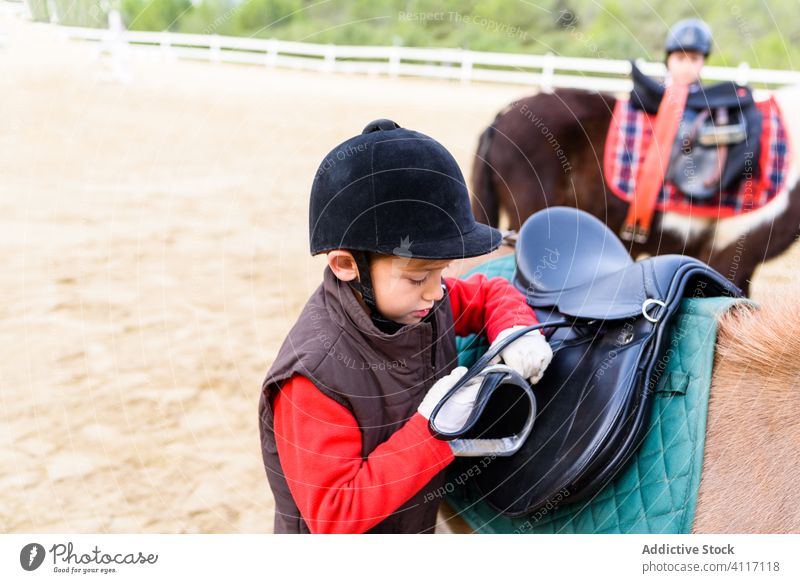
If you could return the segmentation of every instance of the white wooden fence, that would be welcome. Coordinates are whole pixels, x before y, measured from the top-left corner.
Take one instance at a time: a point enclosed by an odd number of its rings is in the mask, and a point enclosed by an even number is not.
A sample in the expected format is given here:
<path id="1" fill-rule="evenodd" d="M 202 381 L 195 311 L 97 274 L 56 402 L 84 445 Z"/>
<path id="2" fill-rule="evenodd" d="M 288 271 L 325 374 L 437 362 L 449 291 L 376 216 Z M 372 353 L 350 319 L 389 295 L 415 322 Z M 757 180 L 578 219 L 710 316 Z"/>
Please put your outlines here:
<path id="1" fill-rule="evenodd" d="M 550 54 L 534 55 L 468 51 L 462 49 L 329 45 L 250 38 L 158 32 L 123 31 L 122 40 L 138 51 L 147 51 L 167 59 L 180 58 L 229 63 L 240 63 L 328 72 L 455 79 L 467 83 L 471 81 L 522 84 L 549 90 L 556 88 L 577 88 L 613 92 L 628 92 L 631 87 L 629 62 L 624 60 L 562 57 Z M 745 62 L 738 67 L 704 67 L 703 72 L 704 81 L 731 80 L 741 84 L 757 84 L 771 89 L 788 85 L 800 85 L 800 72 L 781 70 L 751 69 Z M 109 50 L 112 33 L 101 29 L 62 27 L 62 31 L 68 38 L 102 42 L 100 51 Z M 640 63 L 642 70 L 651 76 L 664 75 L 664 63 Z"/>

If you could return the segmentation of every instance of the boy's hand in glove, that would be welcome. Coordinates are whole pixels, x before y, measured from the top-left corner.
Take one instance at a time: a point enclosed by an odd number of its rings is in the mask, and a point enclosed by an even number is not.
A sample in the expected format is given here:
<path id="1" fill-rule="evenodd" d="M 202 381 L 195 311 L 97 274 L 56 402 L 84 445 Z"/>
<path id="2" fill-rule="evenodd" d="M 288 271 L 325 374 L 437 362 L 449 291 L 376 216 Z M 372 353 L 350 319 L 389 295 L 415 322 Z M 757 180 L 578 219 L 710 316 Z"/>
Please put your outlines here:
<path id="1" fill-rule="evenodd" d="M 541 380 L 545 370 L 550 363 L 553 355 L 551 347 L 539 330 L 534 330 L 525 334 L 514 341 L 491 360 L 489 364 L 496 364 L 502 362 L 519 372 L 523 378 L 528 379 L 531 384 L 535 384 Z M 526 326 L 515 326 L 504 330 L 499 333 L 490 347 L 490 350 L 511 333 L 512 333 Z"/>
<path id="2" fill-rule="evenodd" d="M 451 433 L 456 431 L 464 426 L 474 406 L 482 381 L 482 377 L 475 377 L 469 381 L 452 396 L 447 401 L 439 411 L 436 418 L 436 427 L 443 432 Z M 438 403 L 448 392 L 464 375 L 468 369 L 463 366 L 458 366 L 448 375 L 438 380 L 428 391 L 418 409 L 419 413 L 428 419 Z"/>

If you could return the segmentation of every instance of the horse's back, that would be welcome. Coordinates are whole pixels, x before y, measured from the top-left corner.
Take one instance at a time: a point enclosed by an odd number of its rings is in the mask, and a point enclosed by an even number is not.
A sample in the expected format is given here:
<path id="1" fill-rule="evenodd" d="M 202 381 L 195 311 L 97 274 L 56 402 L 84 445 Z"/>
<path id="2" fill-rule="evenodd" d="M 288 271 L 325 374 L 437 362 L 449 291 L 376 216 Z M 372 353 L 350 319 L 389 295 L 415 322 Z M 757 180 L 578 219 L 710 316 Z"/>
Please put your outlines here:
<path id="1" fill-rule="evenodd" d="M 573 89 L 563 89 L 550 93 L 539 93 L 519 100 L 510 104 L 503 110 L 494 124 L 496 129 L 502 129 L 504 134 L 511 136 L 525 136 L 531 133 L 531 125 L 545 135 L 549 132 L 555 134 L 591 123 L 601 123 L 607 129 L 616 101 L 614 97 L 604 93 Z M 530 125 L 520 124 L 520 119 L 527 120 Z"/>
<path id="2" fill-rule="evenodd" d="M 604 146 L 616 99 L 609 94 L 575 89 L 564 89 L 549 93 L 541 93 L 522 99 L 507 106 L 494 121 L 493 151 L 487 156 L 489 163 L 503 178 L 498 182 L 509 190 L 505 198 L 515 201 L 513 206 L 520 216 L 519 224 L 531 214 L 546 207 L 556 205 L 576 207 L 601 217 L 608 214 L 609 210 L 605 198 L 602 168 Z M 512 221 L 512 228 L 519 228 L 518 224 Z"/>

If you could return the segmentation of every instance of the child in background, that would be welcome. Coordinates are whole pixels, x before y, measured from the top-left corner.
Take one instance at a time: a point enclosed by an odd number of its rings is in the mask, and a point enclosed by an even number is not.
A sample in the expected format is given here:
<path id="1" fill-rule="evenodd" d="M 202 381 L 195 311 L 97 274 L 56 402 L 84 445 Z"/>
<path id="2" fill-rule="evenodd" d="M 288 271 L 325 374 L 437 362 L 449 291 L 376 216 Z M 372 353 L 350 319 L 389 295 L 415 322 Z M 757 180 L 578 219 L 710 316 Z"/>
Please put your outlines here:
<path id="1" fill-rule="evenodd" d="M 668 85 L 674 82 L 688 85 L 690 93 L 701 89 L 700 80 L 701 71 L 710 52 L 712 40 L 710 27 L 704 22 L 698 19 L 687 19 L 678 22 L 669 30 L 665 43 L 667 75 L 665 82 Z"/>

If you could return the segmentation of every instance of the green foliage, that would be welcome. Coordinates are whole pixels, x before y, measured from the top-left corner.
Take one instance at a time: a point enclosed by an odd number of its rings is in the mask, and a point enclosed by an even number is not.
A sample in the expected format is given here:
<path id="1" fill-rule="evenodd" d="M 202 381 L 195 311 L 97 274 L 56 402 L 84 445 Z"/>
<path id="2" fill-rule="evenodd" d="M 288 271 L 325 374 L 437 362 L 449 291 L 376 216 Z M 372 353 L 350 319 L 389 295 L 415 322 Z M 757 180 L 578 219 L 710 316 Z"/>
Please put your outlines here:
<path id="1" fill-rule="evenodd" d="M 50 16 L 60 24 L 69 25 L 95 27 L 102 27 L 107 26 L 107 13 L 105 3 L 101 0 L 42 0 L 47 6 L 47 10 Z"/>
<path id="2" fill-rule="evenodd" d="M 251 0 L 240 5 L 235 15 L 235 23 L 238 30 L 247 31 L 252 35 L 257 33 L 270 32 L 275 29 L 285 27 L 291 24 L 293 19 L 303 19 L 303 0 Z"/>
<path id="3" fill-rule="evenodd" d="M 123 20 L 128 28 L 132 30 L 148 30 L 153 31 L 178 30 L 180 20 L 186 17 L 193 10 L 191 0 L 121 0 L 121 11 L 123 15 Z"/>
<path id="4" fill-rule="evenodd" d="M 50 22 L 50 17 L 46 0 L 27 0 L 27 4 L 31 13 L 33 20 L 39 22 Z"/>

